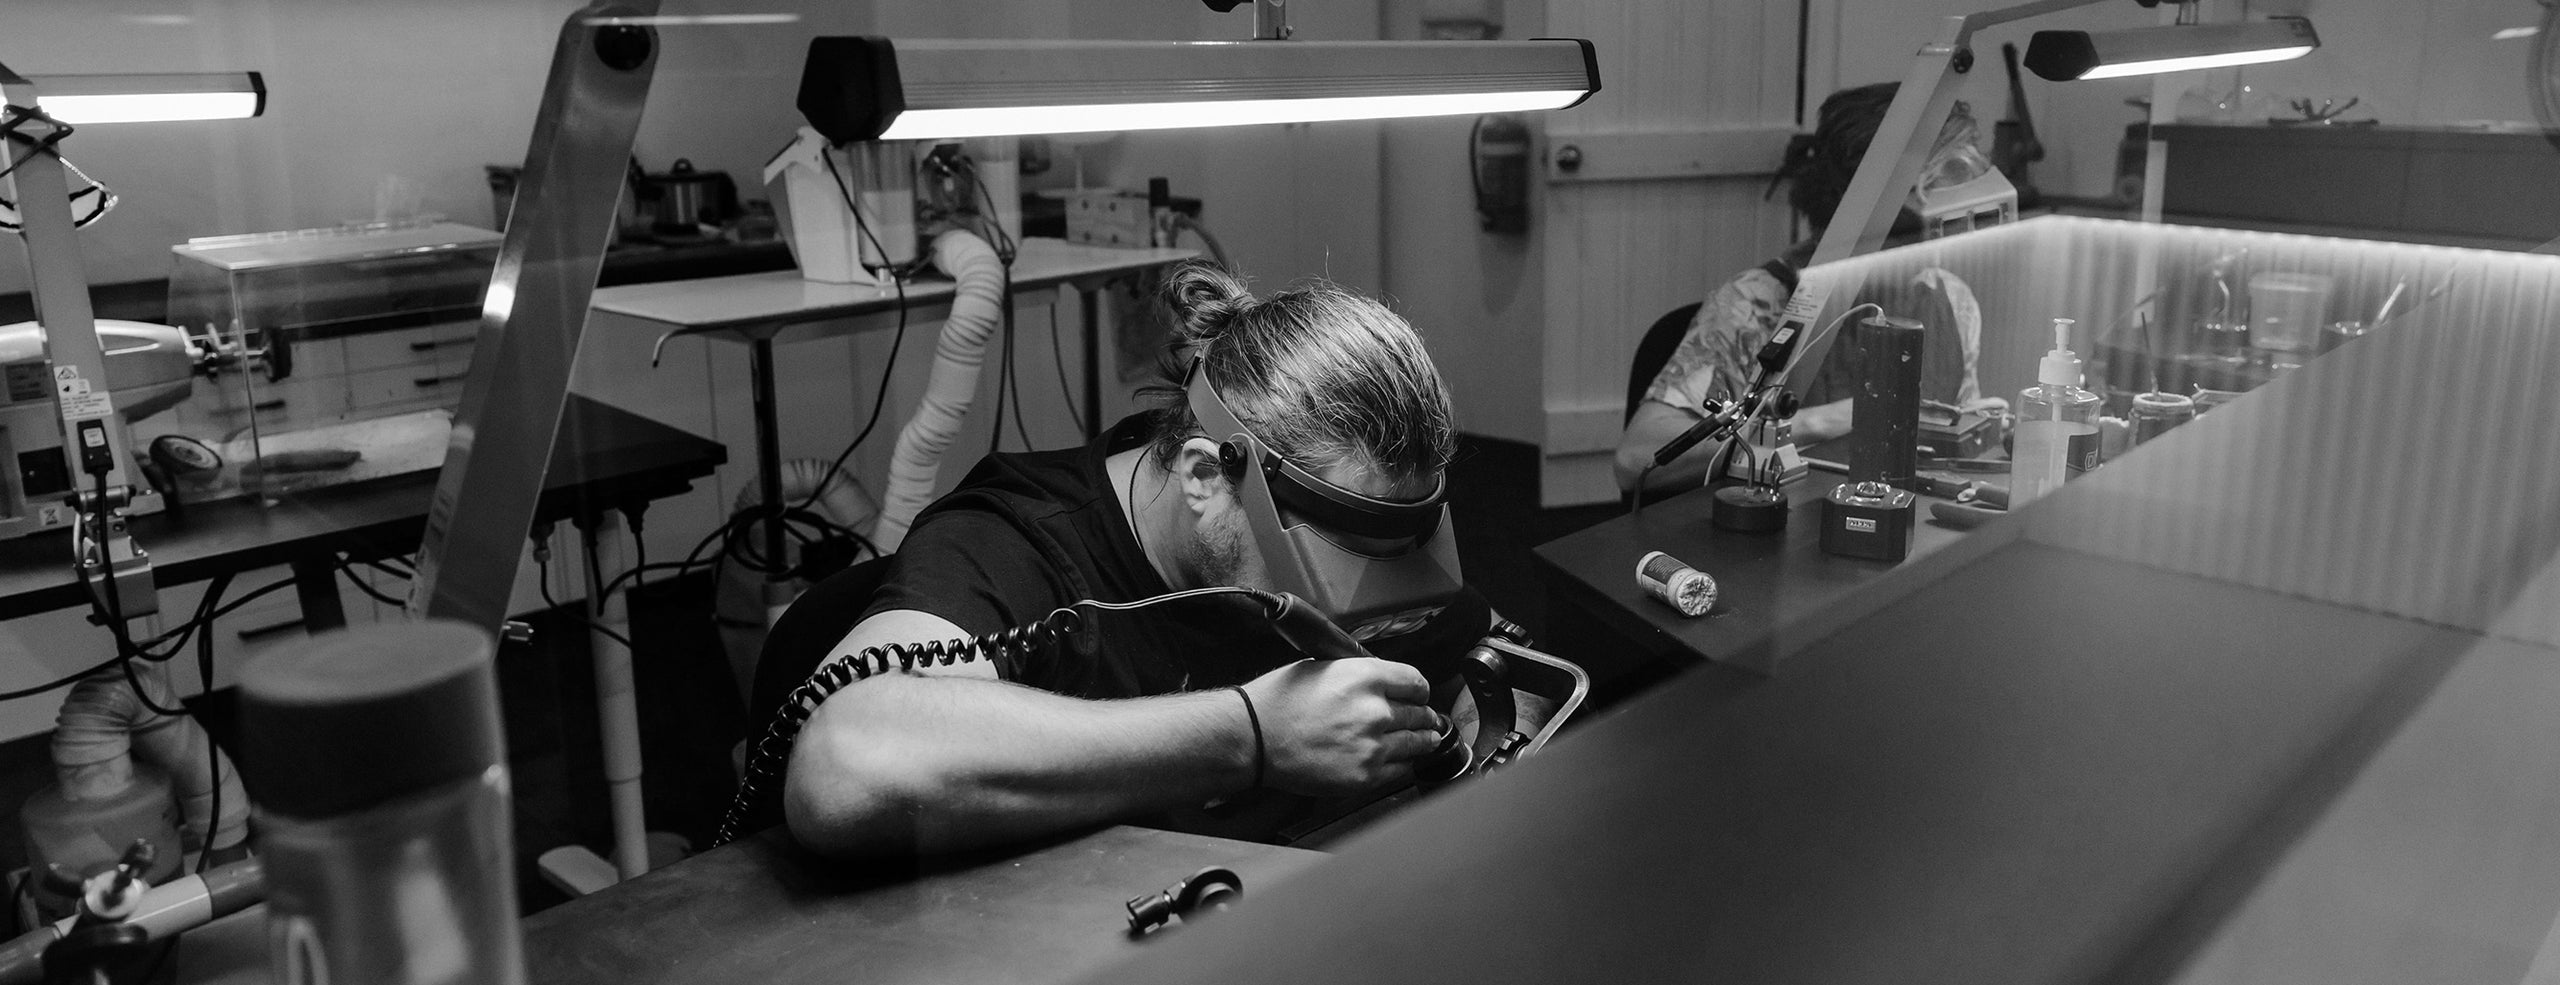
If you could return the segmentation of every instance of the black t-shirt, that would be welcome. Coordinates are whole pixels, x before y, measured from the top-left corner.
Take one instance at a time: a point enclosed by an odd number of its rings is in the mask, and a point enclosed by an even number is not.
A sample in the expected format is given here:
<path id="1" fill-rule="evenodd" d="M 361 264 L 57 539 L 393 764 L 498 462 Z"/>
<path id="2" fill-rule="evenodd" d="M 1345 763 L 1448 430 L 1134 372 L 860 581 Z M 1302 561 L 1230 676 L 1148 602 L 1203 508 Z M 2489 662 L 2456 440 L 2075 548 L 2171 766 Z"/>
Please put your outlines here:
<path id="1" fill-rule="evenodd" d="M 1029 623 L 1082 599 L 1124 603 L 1170 591 L 1137 542 L 1104 467 L 1107 456 L 1143 445 L 1150 433 L 1153 412 L 1131 415 L 1086 447 L 1050 451 L 995 454 L 983 459 L 955 489 L 920 514 L 893 560 L 884 584 L 863 616 L 900 609 L 930 612 L 978 636 Z M 1177 600 L 1126 613 L 1079 609 L 1085 627 L 1058 645 L 1024 657 L 1006 653 L 995 660 L 997 673 L 1005 680 L 1084 698 L 1123 698 L 1240 684 L 1298 656 L 1255 616 L 1259 608 L 1238 595 Z"/>

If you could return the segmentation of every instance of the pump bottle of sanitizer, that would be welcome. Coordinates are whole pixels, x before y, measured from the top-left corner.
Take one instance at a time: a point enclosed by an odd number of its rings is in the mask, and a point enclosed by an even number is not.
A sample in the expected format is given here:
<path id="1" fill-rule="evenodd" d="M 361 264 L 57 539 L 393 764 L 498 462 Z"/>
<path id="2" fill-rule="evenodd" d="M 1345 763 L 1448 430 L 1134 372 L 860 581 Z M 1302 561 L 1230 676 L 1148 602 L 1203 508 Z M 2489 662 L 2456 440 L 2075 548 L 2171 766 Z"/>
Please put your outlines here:
<path id="1" fill-rule="evenodd" d="M 2011 509 L 2057 489 L 2067 480 L 2098 466 L 2100 455 L 2099 396 L 2081 387 L 2081 362 L 2069 348 L 2072 318 L 2053 319 L 2055 345 L 2040 362 L 2037 385 L 2022 390 L 2017 408 L 2011 468 Z"/>

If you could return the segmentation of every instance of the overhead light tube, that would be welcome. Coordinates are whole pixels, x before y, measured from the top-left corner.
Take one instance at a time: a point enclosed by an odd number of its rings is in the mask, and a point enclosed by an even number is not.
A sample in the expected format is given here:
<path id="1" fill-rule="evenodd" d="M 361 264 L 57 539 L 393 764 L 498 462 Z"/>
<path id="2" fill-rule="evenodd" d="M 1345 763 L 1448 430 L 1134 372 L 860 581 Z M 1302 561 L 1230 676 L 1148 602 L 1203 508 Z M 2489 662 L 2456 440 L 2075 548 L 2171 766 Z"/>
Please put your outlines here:
<path id="1" fill-rule="evenodd" d="M 2051 81 L 2093 80 L 2273 62 L 2302 57 L 2321 44 L 2308 18 L 2280 17 L 2242 23 L 2177 25 L 2104 32 L 2053 30 L 2034 32 L 2022 62 L 2032 72 Z"/>
<path id="2" fill-rule="evenodd" d="M 797 102 L 812 126 L 832 141 L 960 138 L 977 136 L 1112 131 L 1533 111 L 1575 106 L 1600 87 L 1590 42 L 1571 39 L 1498 42 L 1342 42 L 1276 41 L 1201 42 L 902 40 L 871 37 L 820 37 L 812 41 Z"/>
<path id="3" fill-rule="evenodd" d="M 258 72 L 217 73 L 39 76 L 28 79 L 36 87 L 38 108 L 52 118 L 71 125 L 248 118 L 263 114 L 267 91 Z"/>

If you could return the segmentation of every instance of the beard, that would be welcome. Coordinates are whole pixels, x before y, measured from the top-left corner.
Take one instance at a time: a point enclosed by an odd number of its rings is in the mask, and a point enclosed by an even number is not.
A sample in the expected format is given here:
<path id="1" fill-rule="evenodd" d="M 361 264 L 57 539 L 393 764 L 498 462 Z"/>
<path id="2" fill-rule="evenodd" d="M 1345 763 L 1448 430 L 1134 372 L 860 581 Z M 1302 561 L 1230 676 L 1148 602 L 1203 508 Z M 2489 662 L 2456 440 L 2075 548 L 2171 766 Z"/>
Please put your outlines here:
<path id="1" fill-rule="evenodd" d="M 1267 589 L 1258 551 L 1252 541 L 1249 526 L 1239 510 L 1228 509 L 1195 525 L 1197 535 L 1183 550 L 1183 559 L 1203 580 L 1206 585 L 1239 586 Z"/>

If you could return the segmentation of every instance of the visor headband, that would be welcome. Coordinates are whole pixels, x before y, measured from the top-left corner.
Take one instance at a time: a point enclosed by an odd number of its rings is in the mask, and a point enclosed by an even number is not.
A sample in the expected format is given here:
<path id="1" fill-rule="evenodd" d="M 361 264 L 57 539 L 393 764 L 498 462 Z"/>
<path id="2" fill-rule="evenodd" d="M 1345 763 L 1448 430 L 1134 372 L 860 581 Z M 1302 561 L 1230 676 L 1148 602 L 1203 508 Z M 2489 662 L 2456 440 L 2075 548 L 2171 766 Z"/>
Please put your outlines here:
<path id="1" fill-rule="evenodd" d="M 1360 536 L 1390 539 L 1428 537 L 1438 526 L 1445 512 L 1446 476 L 1438 476 L 1431 491 L 1419 501 L 1396 501 L 1369 497 L 1326 481 L 1276 453 L 1240 421 L 1207 379 L 1204 362 L 1194 359 L 1186 384 L 1188 403 L 1202 429 L 1222 444 L 1222 465 L 1232 470 L 1246 466 L 1246 461 L 1228 461 L 1227 436 L 1241 435 L 1252 445 L 1251 458 L 1259 462 L 1276 501 L 1330 529 Z"/>

